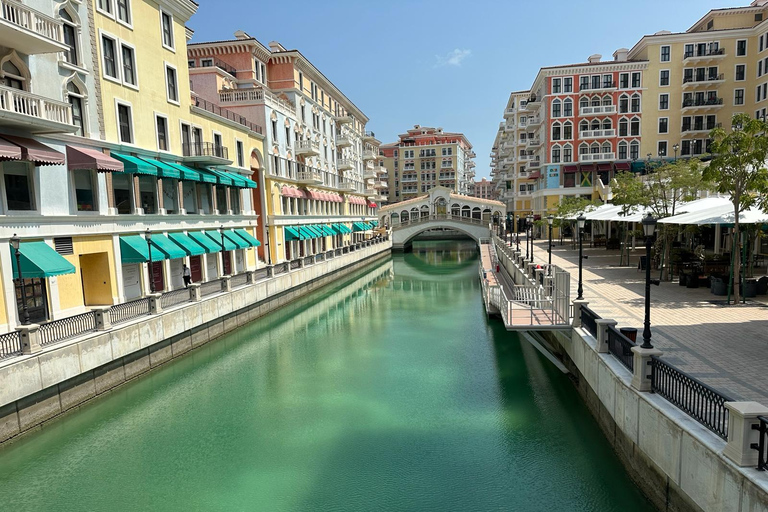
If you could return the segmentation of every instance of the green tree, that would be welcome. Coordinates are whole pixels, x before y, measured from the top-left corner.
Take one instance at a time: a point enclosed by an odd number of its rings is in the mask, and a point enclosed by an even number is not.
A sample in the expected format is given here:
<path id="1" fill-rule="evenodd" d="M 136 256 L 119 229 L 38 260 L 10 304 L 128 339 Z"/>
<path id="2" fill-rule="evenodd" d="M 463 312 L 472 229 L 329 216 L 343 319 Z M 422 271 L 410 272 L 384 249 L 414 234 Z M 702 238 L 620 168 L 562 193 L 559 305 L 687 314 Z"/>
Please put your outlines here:
<path id="1" fill-rule="evenodd" d="M 563 226 L 567 224 L 572 226 L 575 222 L 576 217 L 582 214 L 593 210 L 600 205 L 597 201 L 578 196 L 566 196 L 561 198 L 560 202 L 555 213 L 556 219 L 554 223 L 560 230 L 560 240 L 562 245 L 563 235 Z M 575 237 L 572 237 L 572 241 L 575 241 Z M 576 233 L 576 230 L 571 231 Z"/>
<path id="2" fill-rule="evenodd" d="M 768 123 L 745 114 L 735 114 L 732 119 L 732 129 L 729 133 L 721 127 L 713 129 L 709 134 L 712 140 L 711 151 L 714 156 L 708 167 L 704 171 L 704 178 L 712 183 L 714 189 L 723 194 L 728 194 L 733 205 L 735 219 L 734 223 L 733 268 L 734 294 L 735 303 L 739 303 L 740 293 L 740 276 L 741 268 L 740 255 L 742 246 L 740 237 L 739 214 L 754 206 L 768 207 L 764 194 L 768 193 L 768 172 L 765 167 L 768 156 Z"/>

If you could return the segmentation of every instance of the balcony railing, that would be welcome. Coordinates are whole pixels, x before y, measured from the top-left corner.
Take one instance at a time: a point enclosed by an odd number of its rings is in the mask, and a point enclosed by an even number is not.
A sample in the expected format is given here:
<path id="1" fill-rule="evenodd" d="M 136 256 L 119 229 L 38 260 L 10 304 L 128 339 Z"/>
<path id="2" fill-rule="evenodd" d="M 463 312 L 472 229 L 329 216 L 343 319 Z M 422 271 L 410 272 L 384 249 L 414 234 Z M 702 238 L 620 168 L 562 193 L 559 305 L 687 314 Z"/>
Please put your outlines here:
<path id="1" fill-rule="evenodd" d="M 345 136 L 337 136 L 336 139 L 336 146 L 339 147 L 348 147 L 352 145 L 352 141 L 349 137 Z"/>
<path id="2" fill-rule="evenodd" d="M 703 125 L 699 126 L 695 125 L 691 126 L 692 125 L 683 125 L 681 131 L 685 133 L 686 132 L 708 132 L 715 128 L 722 127 L 722 123 L 714 123 L 716 124 L 707 125 L 705 128 Z"/>
<path id="3" fill-rule="evenodd" d="M 579 154 L 579 161 L 584 162 L 591 162 L 611 160 L 615 160 L 615 153 L 589 153 L 585 154 Z"/>
<path id="4" fill-rule="evenodd" d="M 723 105 L 723 98 L 713 97 L 708 98 L 700 99 L 684 99 L 682 106 L 683 108 L 694 107 L 698 107 L 719 106 Z"/>
<path id="5" fill-rule="evenodd" d="M 246 89 L 223 90 L 219 92 L 219 101 L 223 104 L 238 105 L 265 103 L 275 108 L 283 110 L 295 115 L 296 109 L 294 105 L 288 101 L 282 99 L 271 93 L 260 88 L 250 88 Z"/>
<path id="6" fill-rule="evenodd" d="M 616 136 L 616 129 L 602 129 L 600 130 L 587 130 L 580 132 L 580 138 L 584 139 L 589 138 L 611 138 Z"/>
<path id="7" fill-rule="evenodd" d="M 722 74 L 716 75 L 710 75 L 703 78 L 691 77 L 685 77 L 683 80 L 683 84 L 689 84 L 704 83 L 713 82 L 724 81 L 724 74 L 720 73 Z"/>
<path id="8" fill-rule="evenodd" d="M 365 150 L 363 153 L 363 160 L 375 160 L 379 158 L 378 152 L 373 151 L 369 150 Z"/>
<path id="9" fill-rule="evenodd" d="M 354 161 L 351 159 L 350 159 L 341 158 L 337 159 L 337 168 L 340 170 L 350 170 L 354 169 Z"/>
<path id="10" fill-rule="evenodd" d="M 61 51 L 65 48 L 63 35 L 62 22 L 44 14 L 28 6 L 14 0 L 0 0 L 0 18 L 4 23 L 0 23 L 8 28 L 3 27 L 0 31 L 0 44 L 10 47 L 27 54 L 50 53 Z M 13 30 L 14 26 L 18 30 Z"/>
<path id="11" fill-rule="evenodd" d="M 303 140 L 296 143 L 296 153 L 299 154 L 315 155 L 319 154 L 319 143 L 315 141 L 307 140 Z"/>
<path id="12" fill-rule="evenodd" d="M 237 73 L 236 69 L 224 62 L 217 58 L 205 58 L 201 60 L 201 68 L 206 67 L 215 67 L 229 74 L 233 77 L 236 77 Z M 211 61 L 211 66 L 203 66 L 202 63 L 204 61 Z M 189 67 L 194 69 L 194 63 L 192 62 Z"/>
<path id="13" fill-rule="evenodd" d="M 68 125 L 72 125 L 71 116 L 71 107 L 69 103 L 58 101 L 21 90 L 5 86 L 0 85 L 0 110 L 8 112 L 12 112 L 28 118 L 34 118 Z M 32 119 L 26 122 L 34 122 Z"/>
<path id="14" fill-rule="evenodd" d="M 220 107 L 204 99 L 198 97 L 194 99 L 194 106 L 201 109 L 212 113 L 229 120 L 237 123 L 257 133 L 262 134 L 264 129 L 261 126 L 251 122 L 246 118 L 231 111 Z"/>
<path id="15" fill-rule="evenodd" d="M 703 51 L 696 50 L 684 53 L 684 59 L 694 58 L 709 57 L 716 57 L 725 55 L 724 48 L 718 48 L 716 49 L 707 49 Z"/>
<path id="16" fill-rule="evenodd" d="M 304 183 L 321 184 L 323 183 L 323 178 L 320 171 L 310 170 L 299 171 L 297 177 L 297 181 Z"/>
<path id="17" fill-rule="evenodd" d="M 186 143 L 182 144 L 182 148 L 183 156 L 188 157 L 210 157 L 219 159 L 228 160 L 228 147 L 217 145 L 211 142 L 197 142 L 195 143 Z"/>
<path id="18" fill-rule="evenodd" d="M 587 115 L 610 114 L 616 114 L 616 105 L 602 105 L 600 106 L 596 106 L 580 107 L 579 112 L 580 115 Z"/>
<path id="19" fill-rule="evenodd" d="M 617 82 L 603 82 L 596 87 L 593 87 L 592 84 L 584 84 L 580 85 L 580 91 L 591 91 L 607 89 L 617 89 Z"/>

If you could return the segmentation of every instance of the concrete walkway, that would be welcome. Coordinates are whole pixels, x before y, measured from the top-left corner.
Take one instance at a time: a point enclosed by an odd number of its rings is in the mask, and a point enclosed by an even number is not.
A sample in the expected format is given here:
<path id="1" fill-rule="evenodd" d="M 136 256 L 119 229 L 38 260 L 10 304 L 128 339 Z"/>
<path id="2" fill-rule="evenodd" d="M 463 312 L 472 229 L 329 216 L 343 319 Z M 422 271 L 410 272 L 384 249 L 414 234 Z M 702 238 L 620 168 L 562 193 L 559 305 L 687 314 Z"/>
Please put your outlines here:
<path id="1" fill-rule="evenodd" d="M 664 351 L 663 358 L 686 372 L 736 400 L 753 400 L 768 405 L 768 305 L 748 299 L 747 305 L 725 306 L 725 298 L 711 294 L 708 288 L 689 289 L 678 285 L 677 279 L 651 287 L 652 304 L 651 309 L 652 341 L 654 346 Z M 584 299 L 589 301 L 589 307 L 602 317 L 616 319 L 621 327 L 634 327 L 638 329 L 638 343 L 641 342 L 644 311 L 645 272 L 637 270 L 639 257 L 645 251 L 634 251 L 630 257 L 631 267 L 618 267 L 619 251 L 607 251 L 603 248 L 585 248 L 583 253 L 590 258 L 584 261 L 583 274 Z M 552 263 L 562 267 L 572 275 L 572 298 L 576 297 L 578 273 L 578 250 L 572 250 L 569 242 L 562 246 L 553 241 Z M 536 260 L 547 262 L 547 240 L 535 242 L 534 256 Z M 658 278 L 658 271 L 654 271 L 654 278 Z"/>

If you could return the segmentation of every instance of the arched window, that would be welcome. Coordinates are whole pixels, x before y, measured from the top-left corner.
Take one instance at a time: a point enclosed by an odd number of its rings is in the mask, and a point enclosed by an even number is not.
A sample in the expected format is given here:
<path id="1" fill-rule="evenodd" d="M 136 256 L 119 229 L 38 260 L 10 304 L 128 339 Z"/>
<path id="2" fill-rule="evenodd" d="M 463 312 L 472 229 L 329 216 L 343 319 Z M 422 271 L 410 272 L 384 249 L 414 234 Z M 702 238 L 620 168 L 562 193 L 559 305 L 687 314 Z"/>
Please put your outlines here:
<path id="1" fill-rule="evenodd" d="M 560 163 L 561 159 L 561 147 L 558 145 L 556 145 L 552 147 L 551 158 L 551 162 L 554 163 Z"/>
<path id="2" fill-rule="evenodd" d="M 629 111 L 629 97 L 625 95 L 622 95 L 619 99 L 619 113 L 628 113 Z"/>
<path id="3" fill-rule="evenodd" d="M 74 125 L 78 127 L 76 134 L 82 136 L 86 133 L 85 129 L 83 101 L 84 96 L 79 88 L 71 81 L 67 83 L 67 98 L 72 110 L 72 121 Z"/>
<path id="4" fill-rule="evenodd" d="M 601 101 L 600 97 L 596 96 L 592 98 L 591 99 L 591 106 L 596 107 L 601 105 Z"/>
<path id="5" fill-rule="evenodd" d="M 461 216 L 464 217 L 470 217 L 470 207 L 467 205 L 463 205 L 461 211 Z"/>
<path id="6" fill-rule="evenodd" d="M 460 216 L 461 214 L 461 208 L 459 204 L 455 203 L 451 206 L 451 215 L 454 216 Z"/>
<path id="7" fill-rule="evenodd" d="M 66 61 L 71 64 L 76 65 L 79 63 L 77 38 L 78 32 L 78 26 L 76 22 L 66 9 L 62 8 L 59 12 L 59 15 L 62 21 L 62 28 L 65 45 L 69 48 L 63 53 Z"/>
<path id="8" fill-rule="evenodd" d="M 552 140 L 561 140 L 562 134 L 561 124 L 558 122 L 554 122 L 552 128 Z"/>
<path id="9" fill-rule="evenodd" d="M 589 106 L 589 101 L 586 97 L 582 97 L 580 100 L 579 105 L 580 111 L 585 108 Z"/>
<path id="10" fill-rule="evenodd" d="M 594 142 L 590 147 L 590 153 L 593 154 L 599 154 L 600 152 L 600 144 L 596 142 Z"/>
<path id="11" fill-rule="evenodd" d="M 603 143 L 602 148 L 602 153 L 610 153 L 612 152 L 612 148 L 611 143 L 606 141 L 606 142 Z"/>
<path id="12" fill-rule="evenodd" d="M 564 123 L 563 132 L 563 139 L 566 140 L 571 140 L 573 137 L 573 133 L 572 126 L 573 128 L 572 122 L 568 121 Z"/>
<path id="13" fill-rule="evenodd" d="M 580 122 L 579 129 L 580 133 L 583 132 L 588 131 L 589 129 L 589 122 L 585 120 L 583 120 Z"/>
<path id="14" fill-rule="evenodd" d="M 610 118 L 605 118 L 602 123 L 602 127 L 604 130 L 608 130 L 612 129 L 612 122 Z"/>
<path id="15" fill-rule="evenodd" d="M 631 111 L 634 113 L 639 113 L 641 110 L 640 95 L 636 93 L 632 95 L 631 104 Z"/>
<path id="16" fill-rule="evenodd" d="M 408 222 L 409 218 L 409 214 L 407 210 L 403 210 L 402 212 L 401 210 L 400 216 L 401 222 Z"/>
<path id="17" fill-rule="evenodd" d="M 591 130 L 599 130 L 600 128 L 600 121 L 597 119 L 593 119 L 591 125 Z"/>
<path id="18" fill-rule="evenodd" d="M 8 60 L 2 64 L 3 84 L 8 87 L 20 90 L 27 90 L 26 79 L 17 65 Z"/>
<path id="19" fill-rule="evenodd" d="M 640 136 L 640 120 L 637 118 L 633 118 L 630 124 L 630 135 L 633 136 Z"/>
<path id="20" fill-rule="evenodd" d="M 633 141 L 630 145 L 630 159 L 635 160 L 639 157 L 639 144 L 637 141 Z"/>
<path id="21" fill-rule="evenodd" d="M 624 118 L 619 121 L 619 136 L 625 137 L 628 136 L 628 129 L 629 123 L 627 119 Z"/>
<path id="22" fill-rule="evenodd" d="M 572 147 L 570 144 L 566 144 L 563 149 L 563 162 L 567 163 L 572 161 Z"/>
<path id="23" fill-rule="evenodd" d="M 581 155 L 588 154 L 589 152 L 589 147 L 586 143 L 582 143 L 579 147 L 579 154 Z"/>
<path id="24" fill-rule="evenodd" d="M 573 101 L 570 99 L 566 99 L 563 104 L 564 109 L 563 107 L 564 112 L 563 113 L 565 117 L 572 117 L 573 115 Z"/>
<path id="25" fill-rule="evenodd" d="M 605 106 L 611 106 L 612 104 L 612 97 L 609 95 L 607 95 L 603 97 L 602 101 L 602 105 Z"/>
<path id="26" fill-rule="evenodd" d="M 561 102 L 558 98 L 552 102 L 552 116 L 553 118 L 557 118 L 561 117 L 561 106 L 562 108 Z"/>
<path id="27" fill-rule="evenodd" d="M 622 141 L 618 145 L 618 159 L 622 160 L 626 160 L 628 158 L 627 149 L 628 148 L 627 143 Z"/>

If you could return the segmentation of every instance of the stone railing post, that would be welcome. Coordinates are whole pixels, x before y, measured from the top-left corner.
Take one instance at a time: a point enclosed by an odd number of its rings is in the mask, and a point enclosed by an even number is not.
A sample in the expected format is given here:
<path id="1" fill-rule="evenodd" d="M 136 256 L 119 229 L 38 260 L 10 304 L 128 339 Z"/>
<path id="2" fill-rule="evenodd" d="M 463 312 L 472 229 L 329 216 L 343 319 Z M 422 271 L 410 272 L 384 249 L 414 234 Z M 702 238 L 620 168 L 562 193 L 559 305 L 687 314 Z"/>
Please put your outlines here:
<path id="1" fill-rule="evenodd" d="M 534 279 L 537 284 L 541 284 L 543 286 L 544 281 L 542 277 L 542 275 L 546 272 L 545 269 L 537 268 L 539 269 L 534 269 Z"/>
<path id="2" fill-rule="evenodd" d="M 581 308 L 587 306 L 590 302 L 583 300 L 573 300 L 573 328 L 581 327 Z"/>
<path id="3" fill-rule="evenodd" d="M 225 275 L 221 277 L 222 283 L 222 291 L 225 292 L 230 292 L 231 290 L 231 277 L 233 277 L 229 275 Z"/>
<path id="4" fill-rule="evenodd" d="M 249 284 L 255 284 L 256 280 L 256 275 L 255 271 L 249 270 L 247 271 L 246 272 L 246 283 Z"/>
<path id="5" fill-rule="evenodd" d="M 192 283 L 188 286 L 190 297 L 190 301 L 195 302 L 199 302 L 202 300 L 201 287 L 200 283 Z"/>
<path id="6" fill-rule="evenodd" d="M 758 462 L 758 452 L 750 446 L 759 441 L 759 431 L 752 428 L 753 425 L 759 425 L 758 416 L 768 416 L 768 407 L 756 402 L 726 402 L 724 405 L 729 412 L 727 444 L 722 453 L 737 465 L 743 467 L 749 466 L 756 467 Z"/>
<path id="7" fill-rule="evenodd" d="M 273 265 L 269 265 L 266 267 L 267 271 L 267 277 L 269 278 L 274 277 L 274 267 Z"/>
<path id="8" fill-rule="evenodd" d="M 597 344 L 596 348 L 598 353 L 608 353 L 609 349 L 607 339 L 607 333 L 608 327 L 614 327 L 618 324 L 615 320 L 609 319 L 604 319 L 600 318 L 595 320 L 597 328 Z"/>
<path id="9" fill-rule="evenodd" d="M 39 336 L 39 324 L 28 324 L 26 325 L 20 325 L 15 328 L 19 332 L 22 351 L 23 355 L 30 355 L 41 351 L 41 346 Z"/>
<path id="10" fill-rule="evenodd" d="M 111 321 L 110 312 L 111 306 L 100 306 L 92 308 L 93 313 L 94 311 L 96 330 L 101 331 L 106 331 L 112 328 Z"/>
<path id="11" fill-rule="evenodd" d="M 639 391 L 651 391 L 651 373 L 650 362 L 652 356 L 661 356 L 663 352 L 655 348 L 645 349 L 640 346 L 632 346 L 634 371 L 631 386 Z"/>
<path id="12" fill-rule="evenodd" d="M 161 301 L 162 293 L 152 293 L 148 295 L 150 315 L 155 315 L 162 313 L 162 306 Z"/>

